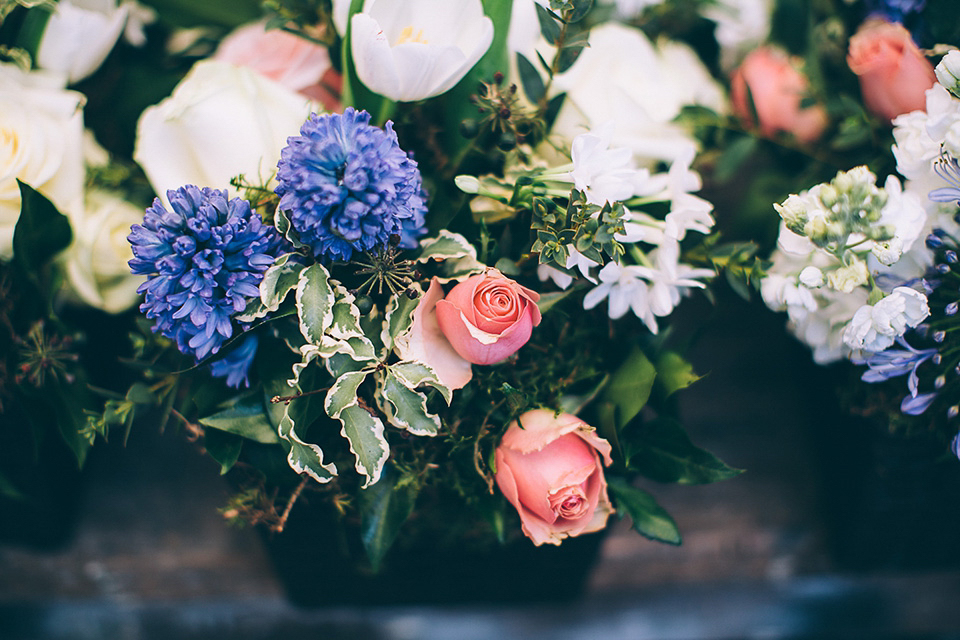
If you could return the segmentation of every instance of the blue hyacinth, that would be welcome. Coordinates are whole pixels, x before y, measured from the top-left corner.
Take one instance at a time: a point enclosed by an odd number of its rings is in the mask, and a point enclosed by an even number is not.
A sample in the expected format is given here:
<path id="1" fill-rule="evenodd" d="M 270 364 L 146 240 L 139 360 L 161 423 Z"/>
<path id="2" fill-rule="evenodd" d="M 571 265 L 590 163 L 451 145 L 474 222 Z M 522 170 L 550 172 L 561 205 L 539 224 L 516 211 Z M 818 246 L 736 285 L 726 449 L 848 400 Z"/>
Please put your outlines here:
<path id="1" fill-rule="evenodd" d="M 299 136 L 289 137 L 278 164 L 276 193 L 280 196 L 279 209 L 288 213 L 291 225 L 298 237 L 319 259 L 348 261 L 355 251 L 364 251 L 385 247 L 391 235 L 399 235 L 404 248 L 416 248 L 418 238 L 425 233 L 425 197 L 417 164 L 399 147 L 396 135 L 389 121 L 383 130 L 369 124 L 370 114 L 347 107 L 343 114 L 313 115 L 302 125 Z"/>
<path id="2" fill-rule="evenodd" d="M 129 262 L 132 273 L 149 276 L 138 291 L 146 296 L 140 308 L 148 318 L 155 320 L 154 331 L 174 340 L 181 352 L 193 355 L 198 361 L 218 351 L 234 332 L 231 317 L 245 308 L 249 299 L 260 296 L 258 286 L 266 270 L 287 245 L 273 227 L 265 225 L 246 200 L 238 198 L 228 200 L 226 191 L 189 185 L 166 193 L 173 211 L 168 211 L 158 198 L 146 211 L 143 224 L 133 226 L 129 238 L 135 258 Z M 238 375 L 235 366 L 224 366 L 220 369 L 234 381 L 245 380 L 245 371 Z M 252 353 L 244 353 L 247 365 L 252 358 Z"/>

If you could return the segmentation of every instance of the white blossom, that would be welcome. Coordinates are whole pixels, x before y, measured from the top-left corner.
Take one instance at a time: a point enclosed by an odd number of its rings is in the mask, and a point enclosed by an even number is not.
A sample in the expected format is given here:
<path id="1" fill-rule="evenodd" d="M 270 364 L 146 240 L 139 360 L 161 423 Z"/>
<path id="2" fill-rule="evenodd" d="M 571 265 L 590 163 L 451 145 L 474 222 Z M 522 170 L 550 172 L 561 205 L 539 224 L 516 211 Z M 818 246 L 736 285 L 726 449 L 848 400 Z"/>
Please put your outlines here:
<path id="1" fill-rule="evenodd" d="M 892 293 L 873 305 L 866 304 L 859 308 L 854 315 L 843 335 L 844 342 L 853 350 L 860 349 L 871 352 L 881 351 L 893 345 L 896 338 L 904 334 L 907 328 L 914 328 L 929 315 L 926 296 L 918 291 L 905 287 L 896 287 Z"/>

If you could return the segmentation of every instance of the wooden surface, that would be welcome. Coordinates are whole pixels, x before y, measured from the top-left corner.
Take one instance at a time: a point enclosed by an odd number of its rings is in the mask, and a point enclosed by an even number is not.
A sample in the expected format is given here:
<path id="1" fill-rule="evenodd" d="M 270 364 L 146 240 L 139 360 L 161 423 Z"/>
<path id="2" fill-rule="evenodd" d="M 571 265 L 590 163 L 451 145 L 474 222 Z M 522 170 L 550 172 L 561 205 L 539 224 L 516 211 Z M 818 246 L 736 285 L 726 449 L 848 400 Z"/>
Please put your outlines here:
<path id="1" fill-rule="evenodd" d="M 79 515 L 74 532 L 60 548 L 40 551 L 13 545 L 0 546 L 0 637 L 4 640 L 84 639 L 277 638 L 470 638 L 631 639 L 882 637 L 960 638 L 960 572 L 955 561 L 911 567 L 909 560 L 852 568 L 836 555 L 829 505 L 837 480 L 823 474 L 824 429 L 844 429 L 828 400 L 829 385 L 801 347 L 778 331 L 783 319 L 730 303 L 691 352 L 697 371 L 707 375 L 685 394 L 683 409 L 692 439 L 746 473 L 732 480 L 710 486 L 646 486 L 674 516 L 685 539 L 680 548 L 652 543 L 630 531 L 627 521 L 614 524 L 582 600 L 560 607 L 346 607 L 299 609 L 287 603 L 256 531 L 229 529 L 215 512 L 223 505 L 228 491 L 214 464 L 177 435 L 134 431 L 126 450 L 114 442 L 96 447 L 84 475 Z M 710 310 L 691 300 L 690 318 Z M 318 576 L 335 587 L 335 576 Z"/>

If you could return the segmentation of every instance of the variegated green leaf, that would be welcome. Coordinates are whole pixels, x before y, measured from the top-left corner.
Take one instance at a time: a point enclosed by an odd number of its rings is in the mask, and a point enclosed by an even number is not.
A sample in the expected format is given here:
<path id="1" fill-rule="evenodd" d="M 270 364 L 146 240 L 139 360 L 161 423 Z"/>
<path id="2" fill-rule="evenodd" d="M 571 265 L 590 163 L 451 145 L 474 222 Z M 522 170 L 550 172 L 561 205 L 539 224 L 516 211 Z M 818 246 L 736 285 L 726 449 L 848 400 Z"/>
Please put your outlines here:
<path id="1" fill-rule="evenodd" d="M 333 307 L 333 322 L 328 332 L 333 338 L 344 340 L 353 337 L 365 337 L 360 322 L 360 313 L 355 304 L 355 296 L 348 291 L 344 286 L 335 280 L 331 280 L 335 295 L 335 303 Z"/>
<path id="2" fill-rule="evenodd" d="M 290 401 L 278 428 L 278 435 L 290 445 L 287 461 L 291 468 L 298 473 L 306 473 L 319 483 L 329 482 L 337 473 L 336 465 L 324 463 L 322 451 L 319 446 L 303 441 L 297 430 L 303 432 L 319 417 L 323 415 L 323 408 L 317 395 L 306 395 Z"/>
<path id="3" fill-rule="evenodd" d="M 378 376 L 378 390 L 377 399 L 390 424 L 398 428 L 404 429 L 415 435 L 426 436 L 433 436 L 437 434 L 441 426 L 439 417 L 429 412 L 426 405 L 426 397 L 423 393 L 408 388 L 395 374 L 392 368 L 387 368 L 383 374 Z"/>
<path id="4" fill-rule="evenodd" d="M 288 383 L 297 385 L 301 372 L 315 359 L 323 359 L 331 375 L 335 378 L 340 376 L 346 370 L 357 370 L 374 365 L 378 362 L 373 351 L 373 347 L 364 336 L 352 337 L 346 340 L 339 340 L 324 336 L 320 344 L 307 344 L 300 347 L 302 361 L 293 365 L 293 377 Z M 330 367 L 329 360 L 338 354 L 342 354 L 355 363 L 351 364 L 338 359 L 335 363 L 335 369 Z"/>
<path id="5" fill-rule="evenodd" d="M 322 265 L 316 263 L 301 271 L 296 292 L 296 302 L 300 328 L 301 332 L 308 342 L 319 344 L 322 340 L 324 334 L 333 322 L 333 307 L 335 300 L 334 292 L 329 279 L 329 273 Z"/>
<path id="6" fill-rule="evenodd" d="M 340 420 L 343 426 L 341 433 L 349 442 L 351 450 L 356 457 L 356 470 L 367 477 L 363 488 L 375 483 L 379 478 L 389 454 L 389 449 L 382 421 L 360 404 L 357 392 L 360 385 L 371 370 L 362 370 L 346 373 L 338 378 L 326 395 L 325 408 L 330 417 Z"/>
<path id="7" fill-rule="evenodd" d="M 439 379 L 435 371 L 429 366 L 421 362 L 413 361 L 402 361 L 388 367 L 408 389 L 415 389 L 424 385 L 430 386 L 440 392 L 445 401 L 449 405 L 452 399 L 452 390 L 443 384 Z"/>
<path id="8" fill-rule="evenodd" d="M 241 322 L 249 323 L 264 317 L 270 312 L 263 304 L 260 298 L 252 298 L 247 303 L 245 309 L 234 317 Z"/>
<path id="9" fill-rule="evenodd" d="M 292 254 L 285 254 L 277 259 L 275 263 L 264 273 L 264 277 L 259 286 L 262 304 L 270 311 L 277 310 L 290 291 L 298 286 L 301 272 L 306 268 L 303 264 L 291 260 Z"/>
<path id="10" fill-rule="evenodd" d="M 419 283 L 414 283 L 411 288 L 418 293 L 417 297 L 412 299 L 402 293 L 394 295 L 388 303 L 382 332 L 380 337 L 386 353 L 394 348 L 397 338 L 409 330 L 413 321 L 413 314 L 424 293 Z"/>
<path id="11" fill-rule="evenodd" d="M 483 271 L 487 266 L 478 260 L 476 250 L 463 236 L 446 230 L 441 230 L 436 238 L 429 238 L 421 241 L 421 255 L 417 258 L 417 262 L 441 261 L 445 262 L 444 277 L 439 277 L 441 282 L 445 282 Z"/>

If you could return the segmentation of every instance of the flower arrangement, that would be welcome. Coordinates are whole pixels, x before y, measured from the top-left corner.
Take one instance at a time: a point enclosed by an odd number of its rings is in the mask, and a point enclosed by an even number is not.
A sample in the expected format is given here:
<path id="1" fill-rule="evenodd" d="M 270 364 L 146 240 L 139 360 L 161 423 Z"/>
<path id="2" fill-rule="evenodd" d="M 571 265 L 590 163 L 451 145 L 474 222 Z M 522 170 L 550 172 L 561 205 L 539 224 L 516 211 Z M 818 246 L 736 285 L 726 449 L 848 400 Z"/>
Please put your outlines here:
<path id="1" fill-rule="evenodd" d="M 91 132 L 111 150 L 98 163 L 65 151 L 57 180 L 72 180 L 68 193 L 27 163 L 12 170 L 22 186 L 10 195 L 8 263 L 63 275 L 45 284 L 54 305 L 33 317 L 59 320 L 63 308 L 97 306 L 122 324 L 125 371 L 97 385 L 58 376 L 65 390 L 79 385 L 95 399 L 73 413 L 82 447 L 148 419 L 178 426 L 228 473 L 237 492 L 223 510 L 227 518 L 283 530 L 292 510 L 320 504 L 362 542 L 368 564 L 377 569 L 398 537 L 412 535 L 442 501 L 446 523 L 473 539 L 510 540 L 522 535 L 541 546 L 606 528 L 611 513 L 629 517 L 639 534 L 676 545 L 682 537 L 671 517 L 634 479 L 702 484 L 739 473 L 690 441 L 679 422 L 677 399 L 698 378 L 671 339 L 668 319 L 684 297 L 724 272 L 731 283 L 754 284 L 761 271 L 751 243 L 721 244 L 697 169 L 703 147 L 688 112 L 726 114 L 726 93 L 694 51 L 677 38 L 654 40 L 611 7 L 582 1 L 332 2 L 212 3 L 207 9 L 122 4 L 100 16 L 104 53 L 77 70 L 81 57 L 50 41 L 81 5 L 65 0 L 57 4 L 5 4 L 11 93 L 45 80 L 57 95 L 42 101 L 43 109 L 59 105 L 57 143 L 85 146 L 81 106 Z M 40 226 L 62 226 L 61 239 L 35 254 Z M 107 185 L 121 205 L 95 207 Z M 113 257 L 124 255 L 130 270 L 118 273 Z M 116 246 L 119 223 L 128 244 Z"/>

